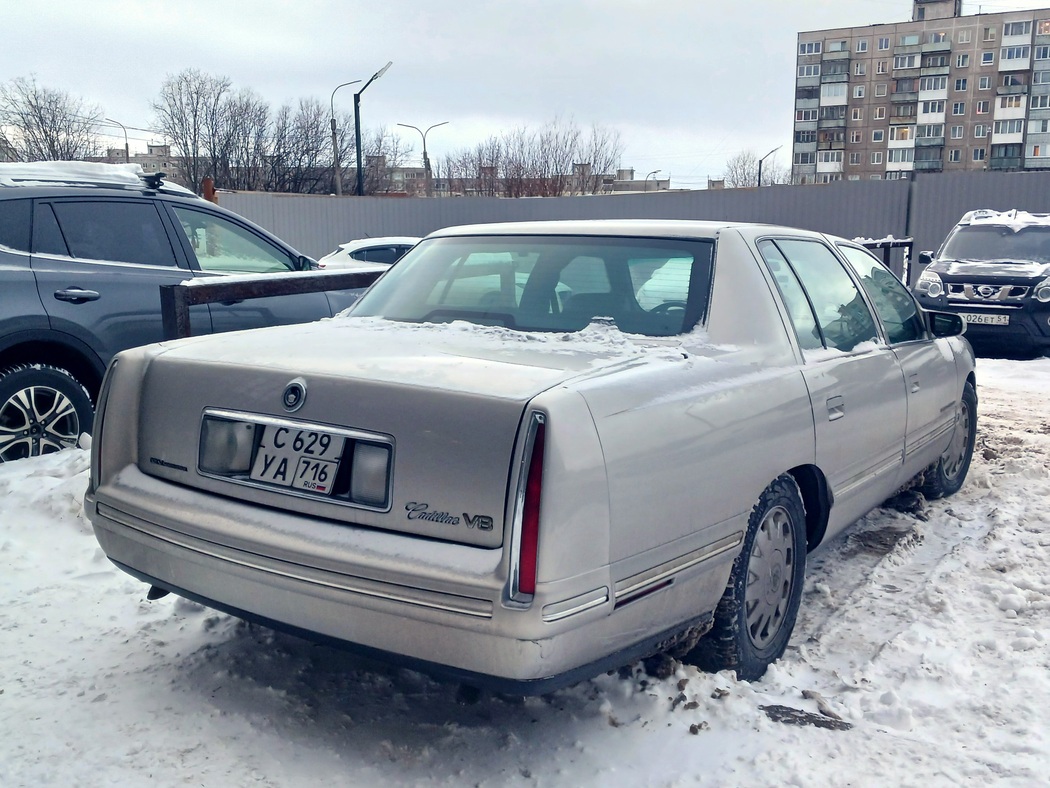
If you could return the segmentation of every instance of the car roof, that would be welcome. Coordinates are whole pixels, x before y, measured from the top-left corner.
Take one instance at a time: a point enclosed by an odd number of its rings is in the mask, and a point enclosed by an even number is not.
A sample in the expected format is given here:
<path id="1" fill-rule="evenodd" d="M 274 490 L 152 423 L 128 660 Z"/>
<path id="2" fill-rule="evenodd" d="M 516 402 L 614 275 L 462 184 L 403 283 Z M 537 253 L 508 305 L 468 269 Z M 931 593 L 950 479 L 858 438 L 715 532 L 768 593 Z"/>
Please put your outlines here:
<path id="1" fill-rule="evenodd" d="M 34 197 L 64 195 L 83 195 L 86 189 L 93 194 L 104 193 L 121 194 L 146 192 L 193 199 L 201 199 L 193 192 L 177 184 L 163 180 L 164 173 L 146 173 L 139 164 L 112 164 L 93 162 L 55 161 L 56 162 L 0 163 L 0 196 Z"/>
<path id="2" fill-rule="evenodd" d="M 340 250 L 351 252 L 359 249 L 373 246 L 396 245 L 413 245 L 422 239 L 420 237 L 398 236 L 387 236 L 385 237 L 373 237 L 356 239 L 339 245 Z"/>
<path id="3" fill-rule="evenodd" d="M 1036 213 L 1015 209 L 1004 211 L 998 211 L 990 209 L 978 209 L 966 213 L 958 222 L 958 226 L 980 224 L 1006 225 L 1013 226 L 1050 225 L 1050 213 Z"/>
<path id="4" fill-rule="evenodd" d="M 654 235 L 672 237 L 711 237 L 726 229 L 734 229 L 756 233 L 785 232 L 816 237 L 820 234 L 810 231 L 774 225 L 740 222 L 658 219 L 601 219 L 597 220 L 564 220 L 494 223 L 456 226 L 444 228 L 431 233 L 427 238 L 458 236 L 503 235 L 585 235 L 649 237 Z"/>

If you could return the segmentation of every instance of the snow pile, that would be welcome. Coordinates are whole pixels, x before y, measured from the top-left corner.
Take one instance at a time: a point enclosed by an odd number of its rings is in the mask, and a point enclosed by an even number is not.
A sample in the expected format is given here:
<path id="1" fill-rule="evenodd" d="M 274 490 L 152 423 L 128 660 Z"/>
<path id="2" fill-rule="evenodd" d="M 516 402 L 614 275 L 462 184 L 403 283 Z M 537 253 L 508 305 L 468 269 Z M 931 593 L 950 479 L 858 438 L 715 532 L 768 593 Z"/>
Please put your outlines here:
<path id="1" fill-rule="evenodd" d="M 786 657 L 753 685 L 672 662 L 665 678 L 648 676 L 639 665 L 542 698 L 467 697 L 457 687 L 247 624 L 171 596 L 149 604 L 145 586 L 117 570 L 102 555 L 81 512 L 88 467 L 87 452 L 71 451 L 0 467 L 0 551 L 5 566 L 0 626 L 0 786 L 137 785 L 557 785 L 875 785 L 1044 784 L 1050 767 L 1050 666 L 1050 358 L 1031 362 L 979 361 L 979 445 L 968 483 L 956 497 L 932 503 L 906 496 L 864 518 L 842 538 L 811 556 L 800 619 Z"/>

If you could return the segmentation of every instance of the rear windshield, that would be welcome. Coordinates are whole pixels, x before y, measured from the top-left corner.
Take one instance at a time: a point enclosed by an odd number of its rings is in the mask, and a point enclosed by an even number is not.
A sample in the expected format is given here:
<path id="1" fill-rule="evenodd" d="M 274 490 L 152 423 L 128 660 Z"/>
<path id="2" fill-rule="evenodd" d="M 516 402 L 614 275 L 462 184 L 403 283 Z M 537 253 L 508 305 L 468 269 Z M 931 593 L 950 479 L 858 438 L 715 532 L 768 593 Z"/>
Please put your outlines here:
<path id="1" fill-rule="evenodd" d="M 710 289 L 714 239 L 695 240 L 556 236 L 488 236 L 443 238 L 424 241 L 405 256 L 355 304 L 354 316 L 375 316 L 406 322 L 447 322 L 455 320 L 532 331 L 575 332 L 595 321 L 611 321 L 624 332 L 653 336 L 667 336 L 687 332 L 704 319 Z"/>
<path id="2" fill-rule="evenodd" d="M 1008 261 L 1050 263 L 1050 226 L 1031 226 L 1018 229 L 1009 226 L 986 224 L 980 224 L 961 227 L 949 238 L 940 254 L 939 258 L 963 261 Z"/>

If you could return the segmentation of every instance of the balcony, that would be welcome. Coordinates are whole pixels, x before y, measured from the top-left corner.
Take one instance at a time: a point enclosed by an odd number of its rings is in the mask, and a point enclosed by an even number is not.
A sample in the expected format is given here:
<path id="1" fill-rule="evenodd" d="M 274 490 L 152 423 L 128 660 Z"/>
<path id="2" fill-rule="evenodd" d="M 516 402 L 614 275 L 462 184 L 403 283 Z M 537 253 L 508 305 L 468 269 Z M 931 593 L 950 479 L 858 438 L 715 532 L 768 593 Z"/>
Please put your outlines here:
<path id="1" fill-rule="evenodd" d="M 925 51 L 922 44 L 916 44 L 914 45 L 899 46 L 893 47 L 893 56 L 913 54 L 919 54 Z"/>
<path id="2" fill-rule="evenodd" d="M 894 92 L 890 97 L 891 102 L 896 103 L 916 103 L 918 100 L 918 91 L 907 91 L 903 92 Z"/>
<path id="3" fill-rule="evenodd" d="M 915 141 L 915 147 L 930 147 L 943 146 L 945 143 L 945 138 L 941 136 L 939 137 L 917 137 Z"/>
<path id="4" fill-rule="evenodd" d="M 938 172 L 943 170 L 943 162 L 939 160 L 935 160 L 931 161 L 917 161 L 913 162 L 914 170 L 917 171 L 931 172 L 930 171 Z"/>
<path id="5" fill-rule="evenodd" d="M 817 128 L 822 129 L 845 128 L 846 124 L 846 119 L 844 118 L 832 118 L 819 120 Z"/>
<path id="6" fill-rule="evenodd" d="M 1022 157 L 991 157 L 989 160 L 989 169 L 996 170 L 1014 170 L 1022 168 Z"/>
<path id="7" fill-rule="evenodd" d="M 822 61 L 826 62 L 831 61 L 848 60 L 850 56 L 849 50 L 832 51 L 825 51 L 822 55 Z"/>
<path id="8" fill-rule="evenodd" d="M 950 66 L 936 66 L 934 67 L 925 67 L 920 69 L 920 75 L 924 77 L 929 76 L 945 76 L 950 74 Z"/>
<path id="9" fill-rule="evenodd" d="M 849 74 L 848 73 L 822 73 L 820 79 L 821 83 L 834 83 L 849 82 Z"/>
<path id="10" fill-rule="evenodd" d="M 921 44 L 920 49 L 922 53 L 929 53 L 950 52 L 952 48 L 952 41 L 943 41 L 941 42 Z"/>
<path id="11" fill-rule="evenodd" d="M 1028 93 L 1029 85 L 1011 85 L 1009 86 L 998 86 L 996 91 L 997 95 L 1022 95 Z"/>

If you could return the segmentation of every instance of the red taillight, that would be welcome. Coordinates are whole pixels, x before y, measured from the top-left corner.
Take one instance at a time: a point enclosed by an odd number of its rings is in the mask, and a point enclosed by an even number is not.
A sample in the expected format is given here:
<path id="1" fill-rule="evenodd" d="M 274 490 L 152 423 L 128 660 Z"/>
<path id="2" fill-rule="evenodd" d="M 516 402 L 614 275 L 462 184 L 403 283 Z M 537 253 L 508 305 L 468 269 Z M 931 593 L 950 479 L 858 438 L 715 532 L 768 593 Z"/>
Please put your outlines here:
<path id="1" fill-rule="evenodd" d="M 542 484 L 545 427 L 542 422 L 537 425 L 529 466 L 524 500 L 520 548 L 518 593 L 531 595 L 535 594 L 536 586 L 538 539 L 539 525 L 539 514 Z"/>

